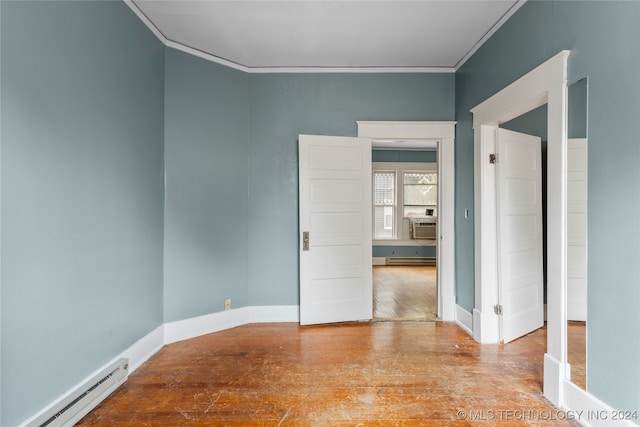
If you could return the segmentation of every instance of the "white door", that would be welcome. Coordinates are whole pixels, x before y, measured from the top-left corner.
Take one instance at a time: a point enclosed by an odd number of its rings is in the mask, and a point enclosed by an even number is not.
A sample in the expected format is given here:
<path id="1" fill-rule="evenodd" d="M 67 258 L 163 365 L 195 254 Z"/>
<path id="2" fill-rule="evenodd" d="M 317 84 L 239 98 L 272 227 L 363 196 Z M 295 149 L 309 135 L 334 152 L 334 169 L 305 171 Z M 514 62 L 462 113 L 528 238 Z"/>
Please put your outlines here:
<path id="1" fill-rule="evenodd" d="M 301 325 L 372 319 L 372 286 L 371 185 L 371 139 L 362 138 L 299 135 L 299 203 L 300 249 L 300 321 Z"/>
<path id="2" fill-rule="evenodd" d="M 567 155 L 567 320 L 586 321 L 587 311 L 587 303 L 586 299 L 587 293 L 587 139 L 568 139 Z"/>
<path id="3" fill-rule="evenodd" d="M 499 300 L 502 307 L 501 325 L 502 339 L 504 344 L 543 326 L 543 281 L 542 220 L 541 147 L 540 138 L 498 128 L 498 139 L 496 173 L 497 189 L 497 223 Z"/>

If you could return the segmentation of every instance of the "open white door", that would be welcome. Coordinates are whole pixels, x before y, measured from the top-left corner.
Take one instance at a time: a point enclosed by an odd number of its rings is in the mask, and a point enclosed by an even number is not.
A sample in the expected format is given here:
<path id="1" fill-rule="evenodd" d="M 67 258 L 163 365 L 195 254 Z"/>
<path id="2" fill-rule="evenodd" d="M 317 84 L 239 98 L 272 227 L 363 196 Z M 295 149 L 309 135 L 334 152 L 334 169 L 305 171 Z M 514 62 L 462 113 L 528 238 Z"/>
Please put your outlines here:
<path id="1" fill-rule="evenodd" d="M 587 189 L 587 139 L 568 139 L 567 156 L 567 320 L 574 321 L 586 321 L 587 317 Z"/>
<path id="2" fill-rule="evenodd" d="M 371 140 L 364 138 L 299 135 L 299 209 L 300 243 L 300 321 L 301 325 L 372 319 L 372 265 L 371 208 Z"/>
<path id="3" fill-rule="evenodd" d="M 502 307 L 502 341 L 506 343 L 524 335 L 543 326 L 543 286 L 542 219 L 541 138 L 498 128 L 497 165 L 496 169 L 497 193 L 497 219 L 499 300 Z"/>

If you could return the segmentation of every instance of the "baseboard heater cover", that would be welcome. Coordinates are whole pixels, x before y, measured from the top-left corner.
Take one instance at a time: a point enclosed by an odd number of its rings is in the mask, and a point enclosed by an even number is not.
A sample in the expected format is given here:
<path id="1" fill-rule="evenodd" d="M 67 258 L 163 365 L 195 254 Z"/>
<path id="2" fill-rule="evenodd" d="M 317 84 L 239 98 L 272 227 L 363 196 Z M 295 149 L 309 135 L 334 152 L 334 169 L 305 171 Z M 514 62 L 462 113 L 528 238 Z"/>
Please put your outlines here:
<path id="1" fill-rule="evenodd" d="M 106 368 L 79 387 L 75 391 L 29 425 L 43 427 L 60 427 L 72 426 L 93 409 L 128 379 L 129 360 L 125 358 L 121 358 Z"/>
<path id="2" fill-rule="evenodd" d="M 436 266 L 436 257 L 386 257 L 386 265 L 415 265 Z"/>

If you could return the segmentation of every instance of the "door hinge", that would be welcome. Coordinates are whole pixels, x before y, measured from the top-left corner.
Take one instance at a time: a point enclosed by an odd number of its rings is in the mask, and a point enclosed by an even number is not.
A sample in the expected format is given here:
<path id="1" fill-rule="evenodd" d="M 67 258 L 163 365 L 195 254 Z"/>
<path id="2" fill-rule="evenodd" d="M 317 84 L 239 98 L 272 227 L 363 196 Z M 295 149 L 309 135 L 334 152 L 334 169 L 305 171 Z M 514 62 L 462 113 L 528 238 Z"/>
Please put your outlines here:
<path id="1" fill-rule="evenodd" d="M 497 315 L 502 315 L 503 313 L 503 309 L 502 305 L 498 304 L 497 304 L 495 305 L 494 306 L 494 313 Z"/>
<path id="2" fill-rule="evenodd" d="M 489 154 L 489 163 L 492 164 L 496 164 L 497 162 L 497 155 L 495 154 Z"/>

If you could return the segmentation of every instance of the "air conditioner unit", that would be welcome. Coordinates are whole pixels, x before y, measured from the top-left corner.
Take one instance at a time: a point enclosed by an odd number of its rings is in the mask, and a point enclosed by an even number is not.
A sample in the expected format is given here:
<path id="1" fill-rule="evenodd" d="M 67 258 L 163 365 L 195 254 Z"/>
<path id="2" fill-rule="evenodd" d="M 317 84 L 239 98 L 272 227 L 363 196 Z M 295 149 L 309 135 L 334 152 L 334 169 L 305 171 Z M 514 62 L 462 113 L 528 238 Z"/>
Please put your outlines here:
<path id="1" fill-rule="evenodd" d="M 437 227 L 435 220 L 431 219 L 419 219 L 417 218 L 412 221 L 412 239 L 436 239 Z"/>

